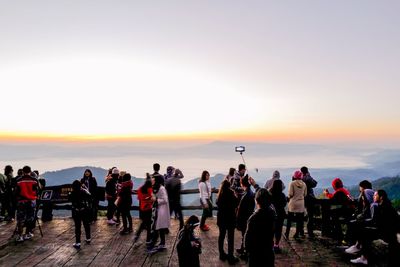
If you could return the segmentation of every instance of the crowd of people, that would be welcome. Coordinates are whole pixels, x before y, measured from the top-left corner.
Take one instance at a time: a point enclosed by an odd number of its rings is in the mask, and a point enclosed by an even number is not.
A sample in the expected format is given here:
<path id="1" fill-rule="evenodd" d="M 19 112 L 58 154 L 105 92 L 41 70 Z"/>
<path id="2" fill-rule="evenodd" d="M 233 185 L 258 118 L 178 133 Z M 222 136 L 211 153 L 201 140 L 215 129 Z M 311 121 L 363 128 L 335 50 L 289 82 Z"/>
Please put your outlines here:
<path id="1" fill-rule="evenodd" d="M 137 243 L 142 232 L 146 231 L 146 249 L 148 253 L 155 253 L 166 249 L 166 236 L 169 232 L 171 215 L 179 220 L 179 231 L 177 239 L 177 249 L 180 266 L 200 266 L 199 255 L 202 251 L 200 238 L 194 231 L 198 225 L 200 231 L 210 231 L 210 226 L 206 224 L 208 218 L 213 216 L 214 205 L 217 206 L 217 224 L 219 232 L 218 243 L 219 259 L 233 265 L 242 260 L 248 261 L 249 266 L 274 266 L 275 254 L 281 252 L 280 244 L 285 218 L 287 227 L 284 236 L 287 240 L 305 238 L 304 222 L 307 221 L 307 234 L 309 239 L 314 239 L 316 198 L 313 190 L 317 185 L 317 181 L 311 176 L 307 166 L 295 171 L 285 193 L 286 186 L 280 178 L 280 173 L 276 170 L 261 188 L 248 173 L 244 164 L 239 164 L 238 169 L 230 168 L 228 173 L 220 185 L 216 199 L 212 200 L 213 190 L 210 180 L 210 174 L 206 169 L 202 173 L 198 183 L 199 193 L 199 202 L 202 208 L 201 219 L 194 215 L 184 221 L 181 203 L 181 180 L 184 176 L 181 170 L 168 165 L 165 175 L 160 174 L 160 164 L 154 163 L 152 174 L 147 172 L 145 182 L 136 189 L 139 202 L 139 217 L 141 221 L 137 230 L 133 229 L 131 210 L 132 205 L 133 185 L 131 174 L 116 167 L 111 167 L 105 177 L 105 198 L 107 202 L 107 224 L 111 226 L 122 224 L 119 233 L 123 235 L 134 233 L 133 242 Z M 333 193 L 326 189 L 322 192 L 326 198 L 339 208 L 330 211 L 332 223 L 331 234 L 341 243 L 351 243 L 345 253 L 361 256 L 351 260 L 352 263 L 367 264 L 371 251 L 371 241 L 380 238 L 389 244 L 389 262 L 396 257 L 399 246 L 396 235 L 399 230 L 400 221 L 397 213 L 383 190 L 374 191 L 370 182 L 366 180 L 359 183 L 359 198 L 354 200 L 339 177 L 332 180 Z M 6 166 L 0 178 L 1 215 L 6 220 L 11 221 L 17 218 L 16 242 L 32 239 L 39 205 L 40 195 L 45 186 L 45 180 L 28 166 L 23 167 L 14 178 L 12 166 Z M 73 246 L 77 249 L 81 249 L 81 227 L 83 223 L 86 245 L 91 243 L 90 224 L 97 220 L 99 202 L 97 182 L 90 169 L 86 169 L 81 178 L 73 181 L 69 199 L 72 205 L 72 215 L 75 226 L 75 242 Z M 234 239 L 236 229 L 241 235 L 241 241 L 236 250 Z M 52 215 L 43 211 L 42 220 L 51 219 Z M 290 237 L 290 230 L 293 223 L 297 225 L 294 235 Z M 341 219 L 345 221 L 347 231 L 343 232 Z M 225 239 L 227 239 L 227 252 L 225 248 Z M 41 208 L 46 209 L 43 202 Z"/>

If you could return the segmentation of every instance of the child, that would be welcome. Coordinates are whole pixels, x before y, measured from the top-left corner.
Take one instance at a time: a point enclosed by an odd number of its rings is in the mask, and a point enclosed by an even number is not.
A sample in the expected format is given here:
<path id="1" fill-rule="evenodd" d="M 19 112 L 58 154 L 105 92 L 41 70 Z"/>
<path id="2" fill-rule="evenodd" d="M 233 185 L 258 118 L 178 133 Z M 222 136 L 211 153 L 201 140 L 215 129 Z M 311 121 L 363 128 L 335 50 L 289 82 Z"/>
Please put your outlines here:
<path id="1" fill-rule="evenodd" d="M 86 242 L 88 245 L 91 241 L 90 225 L 91 211 L 89 208 L 89 204 L 91 200 L 91 195 L 86 189 L 82 188 L 82 184 L 79 180 L 75 180 L 72 185 L 72 191 L 69 196 L 69 200 L 71 201 L 72 205 L 72 216 L 74 220 L 75 226 L 75 233 L 76 243 L 73 244 L 73 248 L 80 249 L 81 245 L 81 222 L 83 223 L 85 231 L 86 237 Z"/>
<path id="2" fill-rule="evenodd" d="M 193 215 L 187 219 L 183 229 L 179 232 L 178 237 L 177 248 L 179 263 L 180 267 L 188 266 L 195 267 L 200 266 L 199 254 L 201 253 L 201 243 L 199 239 L 195 237 L 194 233 L 194 229 L 200 224 L 197 216 Z"/>

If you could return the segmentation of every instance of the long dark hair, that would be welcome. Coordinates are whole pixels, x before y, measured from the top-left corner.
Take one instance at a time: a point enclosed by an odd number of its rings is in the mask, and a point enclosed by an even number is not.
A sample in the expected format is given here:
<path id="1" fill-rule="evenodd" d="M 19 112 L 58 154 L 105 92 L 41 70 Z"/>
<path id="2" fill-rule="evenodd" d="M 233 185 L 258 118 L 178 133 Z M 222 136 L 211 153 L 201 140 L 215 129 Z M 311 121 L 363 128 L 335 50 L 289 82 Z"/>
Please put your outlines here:
<path id="1" fill-rule="evenodd" d="M 207 179 L 206 178 L 207 175 L 209 175 L 209 172 L 206 170 L 205 169 L 202 173 L 201 177 L 199 181 L 199 183 L 202 182 L 206 182 Z"/>
<path id="2" fill-rule="evenodd" d="M 92 171 L 90 169 L 86 169 L 83 174 L 83 178 L 85 179 L 86 178 L 85 173 L 88 172 L 90 173 L 89 179 L 90 178 L 94 177 L 93 176 Z"/>
<path id="3" fill-rule="evenodd" d="M 219 191 L 217 197 L 217 198 L 219 201 L 223 199 L 223 198 L 226 194 L 227 191 L 228 193 L 228 190 L 232 190 L 230 188 L 230 182 L 226 180 L 223 180 L 220 185 Z"/>
<path id="4" fill-rule="evenodd" d="M 281 193 L 282 193 L 283 189 L 283 182 L 279 179 L 275 180 L 273 182 L 272 188 L 271 186 L 270 193 L 273 195 L 277 195 Z"/>
<path id="5" fill-rule="evenodd" d="M 140 189 L 143 194 L 147 193 L 149 188 L 153 187 L 152 186 L 151 179 L 146 179 L 144 183 L 141 187 Z"/>
<path id="6" fill-rule="evenodd" d="M 79 180 L 75 180 L 72 184 L 72 188 L 73 192 L 77 192 L 80 191 L 81 187 L 81 182 Z"/>
<path id="7" fill-rule="evenodd" d="M 13 171 L 13 169 L 11 165 L 7 165 L 6 167 L 5 165 L 4 173 L 6 176 L 10 175 Z"/>

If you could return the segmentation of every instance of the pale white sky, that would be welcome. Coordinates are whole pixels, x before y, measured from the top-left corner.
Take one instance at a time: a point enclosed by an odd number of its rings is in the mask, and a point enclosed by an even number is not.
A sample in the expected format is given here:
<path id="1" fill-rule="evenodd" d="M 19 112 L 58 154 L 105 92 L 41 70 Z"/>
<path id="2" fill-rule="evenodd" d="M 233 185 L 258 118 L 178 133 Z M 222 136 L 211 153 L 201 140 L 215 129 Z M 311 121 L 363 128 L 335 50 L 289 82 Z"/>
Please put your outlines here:
<path id="1" fill-rule="evenodd" d="M 253 1 L 249 2 L 221 1 L 154 1 L 143 3 L 129 1 L 0 1 L 0 86 L 3 110 L 0 114 L 0 133 L 11 136 L 15 134 L 98 135 L 126 135 L 133 136 L 187 134 L 241 131 L 262 139 L 300 140 L 310 138 L 398 142 L 400 133 L 398 100 L 400 96 L 400 64 L 399 1 L 363 1 Z"/>

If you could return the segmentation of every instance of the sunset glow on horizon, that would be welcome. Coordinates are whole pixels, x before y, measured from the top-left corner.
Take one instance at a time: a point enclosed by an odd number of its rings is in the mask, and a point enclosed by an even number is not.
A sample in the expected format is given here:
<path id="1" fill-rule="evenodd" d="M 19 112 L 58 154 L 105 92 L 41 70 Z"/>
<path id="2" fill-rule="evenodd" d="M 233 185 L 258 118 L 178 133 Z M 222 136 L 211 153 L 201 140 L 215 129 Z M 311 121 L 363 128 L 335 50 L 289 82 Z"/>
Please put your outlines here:
<path id="1" fill-rule="evenodd" d="M 4 4 L 0 13 L 0 31 L 2 38 L 0 45 L 0 84 L 2 100 L 0 118 L 0 142 L 100 142 L 222 140 L 234 140 L 270 142 L 329 142 L 400 143 L 400 110 L 397 103 L 400 98 L 399 52 L 400 36 L 394 26 L 400 22 L 394 7 L 399 3 L 383 6 L 373 1 L 324 3 L 258 3 L 252 6 L 224 1 L 210 5 L 173 2 L 154 5 L 125 2 L 120 5 L 59 2 L 47 4 L 44 10 L 39 3 L 26 2 L 22 9 L 13 3 Z"/>

